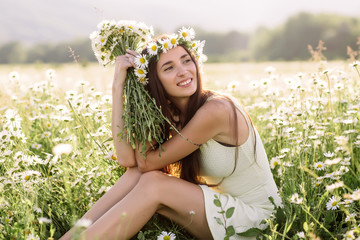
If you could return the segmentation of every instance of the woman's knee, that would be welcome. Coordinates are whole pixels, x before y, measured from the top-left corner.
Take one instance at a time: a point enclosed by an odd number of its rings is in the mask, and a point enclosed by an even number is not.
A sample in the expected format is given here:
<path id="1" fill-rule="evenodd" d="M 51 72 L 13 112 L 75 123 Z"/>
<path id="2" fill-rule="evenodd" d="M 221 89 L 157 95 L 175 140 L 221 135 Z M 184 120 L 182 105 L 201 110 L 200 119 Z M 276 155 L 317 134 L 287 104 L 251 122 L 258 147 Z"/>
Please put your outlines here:
<path id="1" fill-rule="evenodd" d="M 138 183 L 143 189 L 145 191 L 149 191 L 153 197 L 157 196 L 157 194 L 160 194 L 161 188 L 162 183 L 164 183 L 164 179 L 166 176 L 163 172 L 156 170 L 152 171 L 150 171 L 142 174 Z"/>

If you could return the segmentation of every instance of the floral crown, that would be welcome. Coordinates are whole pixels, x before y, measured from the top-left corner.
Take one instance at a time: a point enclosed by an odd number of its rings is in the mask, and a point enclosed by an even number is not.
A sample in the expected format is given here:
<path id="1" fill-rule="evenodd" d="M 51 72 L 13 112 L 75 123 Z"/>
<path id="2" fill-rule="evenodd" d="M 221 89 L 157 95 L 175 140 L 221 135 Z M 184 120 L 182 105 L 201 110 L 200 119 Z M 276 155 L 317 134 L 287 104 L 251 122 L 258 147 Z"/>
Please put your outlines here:
<path id="1" fill-rule="evenodd" d="M 188 28 L 182 27 L 178 32 L 178 34 L 163 35 L 160 40 L 153 40 L 147 43 L 145 47 L 147 50 L 147 54 L 139 54 L 135 59 L 136 68 L 134 70 L 135 74 L 137 77 L 138 81 L 144 85 L 148 84 L 148 79 L 146 76 L 149 70 L 149 66 L 148 66 L 150 59 L 154 57 L 158 60 L 160 53 L 165 53 L 169 50 L 178 46 L 179 45 L 185 45 L 194 55 L 197 60 L 199 66 L 201 67 L 203 62 L 207 61 L 207 57 L 203 54 L 203 48 L 206 42 L 204 41 L 193 40 L 195 36 L 195 32 L 193 28 Z"/>

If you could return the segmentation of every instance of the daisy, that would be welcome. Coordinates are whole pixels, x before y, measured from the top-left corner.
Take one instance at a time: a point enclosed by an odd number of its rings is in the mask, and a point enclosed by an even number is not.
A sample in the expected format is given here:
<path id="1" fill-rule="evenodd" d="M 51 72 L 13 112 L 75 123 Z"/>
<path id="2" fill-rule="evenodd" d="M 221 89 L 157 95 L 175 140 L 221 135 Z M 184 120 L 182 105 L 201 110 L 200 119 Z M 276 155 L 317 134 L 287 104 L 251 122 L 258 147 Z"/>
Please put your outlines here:
<path id="1" fill-rule="evenodd" d="M 19 79 L 19 73 L 15 71 L 11 72 L 10 72 L 8 76 L 11 81 L 18 81 Z"/>
<path id="2" fill-rule="evenodd" d="M 329 200 L 326 205 L 327 210 L 335 210 L 339 208 L 339 204 L 340 200 L 337 196 L 332 196 Z"/>
<path id="3" fill-rule="evenodd" d="M 322 162 L 318 162 L 314 163 L 314 166 L 316 170 L 324 170 L 325 166 L 326 165 Z"/>
<path id="4" fill-rule="evenodd" d="M 51 220 L 47 218 L 43 217 L 40 217 L 38 220 L 40 224 L 47 223 L 51 223 Z"/>
<path id="5" fill-rule="evenodd" d="M 299 231 L 296 235 L 301 239 L 304 239 L 305 238 L 305 234 L 302 230 L 300 233 Z"/>
<path id="6" fill-rule="evenodd" d="M 36 235 L 31 234 L 25 239 L 28 240 L 40 240 L 40 238 Z"/>
<path id="7" fill-rule="evenodd" d="M 322 154 L 326 157 L 329 158 L 330 158 L 336 155 L 335 154 L 335 153 L 329 151 L 325 153 Z"/>
<path id="8" fill-rule="evenodd" d="M 77 227 L 81 228 L 85 228 L 89 227 L 92 223 L 93 222 L 89 219 L 81 219 L 77 221 L 75 225 Z"/>
<path id="9" fill-rule="evenodd" d="M 270 66 L 266 68 L 265 71 L 266 72 L 270 75 L 271 74 L 274 72 L 275 72 L 276 69 L 274 67 Z"/>
<path id="10" fill-rule="evenodd" d="M 299 197 L 298 193 L 296 193 L 292 195 L 290 199 L 291 202 L 297 204 L 301 204 L 303 202 L 303 198 Z"/>
<path id="11" fill-rule="evenodd" d="M 72 152 L 73 148 L 71 144 L 65 144 L 61 143 L 59 144 L 55 146 L 54 146 L 52 150 L 53 154 L 58 156 L 64 154 L 70 154 Z"/>
<path id="12" fill-rule="evenodd" d="M 345 238 L 343 239 L 348 240 L 355 239 L 354 231 L 352 230 L 349 231 L 348 230 L 344 236 Z"/>
<path id="13" fill-rule="evenodd" d="M 343 187 L 344 187 L 344 183 L 341 181 L 334 183 L 330 185 L 327 185 L 326 188 L 327 191 L 332 191 L 338 188 Z"/>
<path id="14" fill-rule="evenodd" d="M 276 157 L 273 157 L 270 162 L 270 165 L 273 170 L 276 166 L 280 165 L 280 159 Z"/>
<path id="15" fill-rule="evenodd" d="M 170 48 L 175 48 L 178 44 L 178 36 L 175 34 L 173 34 L 169 36 Z"/>
<path id="16" fill-rule="evenodd" d="M 139 79 L 138 77 L 138 81 L 144 85 L 147 85 L 148 83 L 148 78 L 144 77 L 140 77 Z"/>
<path id="17" fill-rule="evenodd" d="M 240 86 L 240 82 L 238 81 L 232 81 L 228 84 L 227 89 L 228 87 L 228 91 L 233 92 L 237 91 L 238 89 L 239 91 Z"/>
<path id="18" fill-rule="evenodd" d="M 176 238 L 175 234 L 170 232 L 162 231 L 162 232 L 157 238 L 157 240 L 175 240 Z"/>
<path id="19" fill-rule="evenodd" d="M 146 76 L 147 72 L 145 69 L 139 68 L 137 68 L 134 70 L 137 77 L 140 78 L 144 78 Z"/>
<path id="20" fill-rule="evenodd" d="M 186 28 L 184 27 L 180 29 L 179 32 L 180 37 L 184 38 L 187 41 L 189 41 L 195 37 L 195 32 L 193 28 Z"/>
<path id="21" fill-rule="evenodd" d="M 34 149 L 38 149 L 37 150 L 41 148 L 43 146 L 41 144 L 35 143 L 34 144 L 33 143 L 31 147 Z"/>
<path id="22" fill-rule="evenodd" d="M 55 70 L 51 69 L 47 69 L 49 70 L 46 70 L 46 75 L 49 80 L 53 80 L 55 77 Z"/>
<path id="23" fill-rule="evenodd" d="M 46 131 L 42 133 L 42 138 L 46 138 L 51 136 L 51 132 Z"/>
<path id="24" fill-rule="evenodd" d="M 137 67 L 138 65 L 138 68 L 142 68 L 142 69 L 146 67 L 148 64 L 148 60 L 146 59 L 146 55 L 143 55 L 142 54 L 138 55 L 135 59 L 135 63 Z"/>
<path id="25" fill-rule="evenodd" d="M 161 43 L 162 52 L 165 53 L 169 50 L 170 50 L 171 45 L 170 40 L 171 39 L 162 39 L 164 40 L 159 40 L 160 45 Z"/>
<path id="26" fill-rule="evenodd" d="M 150 55 L 153 56 L 158 54 L 158 45 L 154 42 L 152 42 L 147 46 L 147 50 Z"/>
<path id="27" fill-rule="evenodd" d="M 260 84 L 256 81 L 252 81 L 249 83 L 249 87 L 252 89 L 257 89 L 259 85 Z"/>

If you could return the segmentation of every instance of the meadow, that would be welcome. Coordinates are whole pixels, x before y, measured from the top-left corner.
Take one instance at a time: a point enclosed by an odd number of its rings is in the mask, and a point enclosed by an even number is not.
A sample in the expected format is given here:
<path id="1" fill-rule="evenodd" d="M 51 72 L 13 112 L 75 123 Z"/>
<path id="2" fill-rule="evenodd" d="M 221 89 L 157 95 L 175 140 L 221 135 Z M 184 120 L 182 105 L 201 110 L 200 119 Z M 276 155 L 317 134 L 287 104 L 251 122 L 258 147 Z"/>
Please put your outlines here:
<path id="1" fill-rule="evenodd" d="M 265 239 L 360 239 L 360 122 L 360 69 L 359 62 L 338 61 L 334 62 L 303 62 L 223 63 L 204 65 L 204 87 L 233 95 L 241 101 L 250 115 L 261 136 L 268 155 L 270 165 L 284 205 L 274 207 L 276 211 L 272 217 L 265 220 L 269 227 L 262 232 L 252 231 Z M 71 227 L 77 225 L 80 230 L 89 224 L 83 221 L 77 221 L 116 181 L 126 171 L 117 164 L 111 137 L 111 85 L 113 69 L 94 64 L 83 66 L 77 63 L 59 65 L 39 64 L 29 65 L 0 65 L 0 72 L 0 132 L 0 239 L 57 239 Z M 158 238 L 163 231 L 174 234 L 177 239 L 193 239 L 183 228 L 155 214 L 149 222 L 133 239 L 174 239 L 173 236 Z"/>

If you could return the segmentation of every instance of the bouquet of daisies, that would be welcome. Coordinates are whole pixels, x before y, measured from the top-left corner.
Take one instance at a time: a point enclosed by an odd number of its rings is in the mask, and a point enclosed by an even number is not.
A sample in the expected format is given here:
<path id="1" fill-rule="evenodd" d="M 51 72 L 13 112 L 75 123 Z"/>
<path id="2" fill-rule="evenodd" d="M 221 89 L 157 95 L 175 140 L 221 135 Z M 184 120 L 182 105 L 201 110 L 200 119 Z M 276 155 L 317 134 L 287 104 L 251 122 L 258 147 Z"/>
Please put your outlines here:
<path id="1" fill-rule="evenodd" d="M 124 110 L 123 119 L 124 127 L 121 133 L 122 137 L 128 141 L 135 150 L 137 142 L 141 143 L 143 147 L 142 152 L 145 153 L 146 143 L 154 140 L 161 145 L 163 138 L 164 117 L 155 102 L 155 101 L 144 88 L 144 82 L 137 76 L 133 70 L 129 69 L 124 90 Z M 145 45 L 153 36 L 153 29 L 142 23 L 138 23 L 134 21 L 103 21 L 98 24 L 98 31 L 94 31 L 90 36 L 93 51 L 99 63 L 105 66 L 114 63 L 117 56 L 122 55 L 126 53 L 126 49 L 130 49 L 139 52 L 143 49 Z"/>

